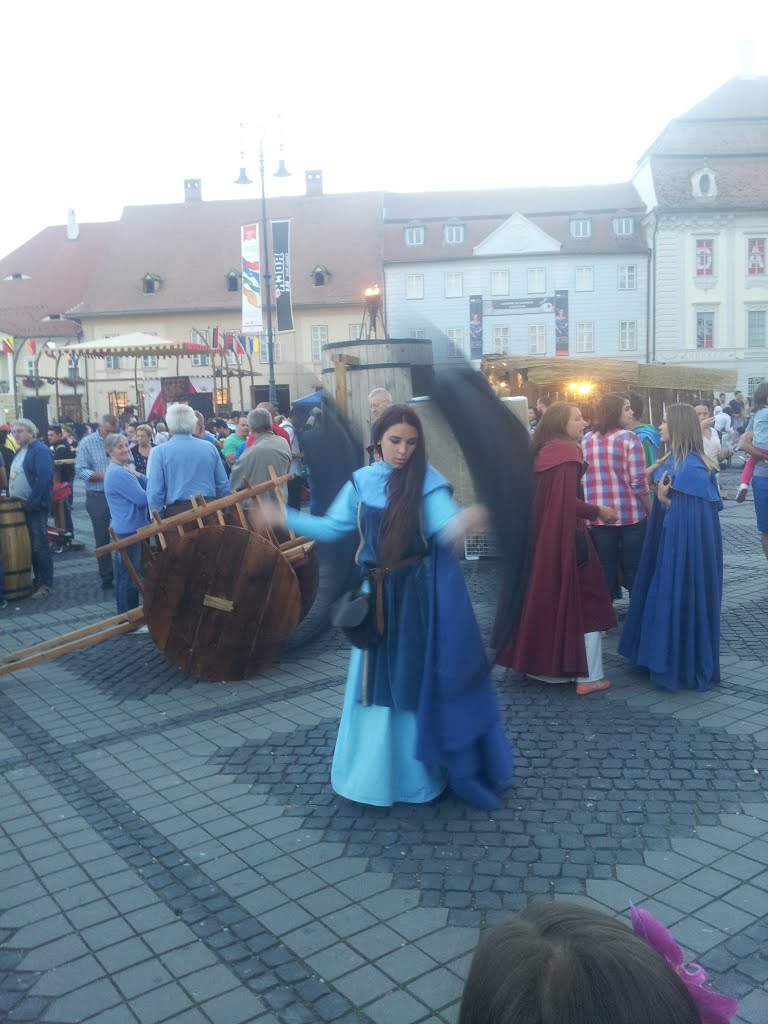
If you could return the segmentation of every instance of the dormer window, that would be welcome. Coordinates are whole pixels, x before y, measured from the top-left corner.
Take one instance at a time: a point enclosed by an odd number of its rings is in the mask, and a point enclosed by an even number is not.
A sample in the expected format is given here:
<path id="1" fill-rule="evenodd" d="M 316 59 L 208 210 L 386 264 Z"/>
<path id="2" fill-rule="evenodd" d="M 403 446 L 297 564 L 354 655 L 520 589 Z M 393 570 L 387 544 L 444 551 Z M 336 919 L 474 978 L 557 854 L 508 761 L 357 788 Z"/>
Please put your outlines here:
<path id="1" fill-rule="evenodd" d="M 692 194 L 694 198 L 709 199 L 714 199 L 717 195 L 717 186 L 715 173 L 708 167 L 704 167 L 694 173 L 691 178 Z"/>
<path id="2" fill-rule="evenodd" d="M 613 224 L 614 232 L 617 237 L 622 237 L 631 236 L 634 232 L 634 217 L 617 217 L 613 219 Z"/>
<path id="3" fill-rule="evenodd" d="M 450 223 L 445 225 L 444 232 L 444 240 L 446 245 L 462 244 L 464 241 L 464 225 L 459 223 Z"/>
<path id="4" fill-rule="evenodd" d="M 572 237 L 577 238 L 591 238 L 591 218 L 576 217 L 571 219 L 570 224 L 570 232 Z"/>
<path id="5" fill-rule="evenodd" d="M 147 273 L 142 280 L 143 290 L 144 294 L 153 294 L 159 290 L 160 284 L 160 279 L 159 275 L 151 273 Z"/>
<path id="6" fill-rule="evenodd" d="M 7 275 L 2 279 L 5 281 L 27 280 L 31 279 L 30 275 L 26 274 L 22 272 L 15 272 Z"/>
<path id="7" fill-rule="evenodd" d="M 228 292 L 238 292 L 240 289 L 240 274 L 236 271 L 232 270 L 226 275 L 227 289 Z"/>
<path id="8" fill-rule="evenodd" d="M 405 228 L 404 235 L 404 242 L 407 247 L 414 247 L 423 245 L 425 238 L 425 229 L 423 225 L 413 225 Z"/>
<path id="9" fill-rule="evenodd" d="M 331 273 L 323 266 L 317 266 L 312 272 L 313 283 L 315 287 L 321 287 L 327 285 Z"/>

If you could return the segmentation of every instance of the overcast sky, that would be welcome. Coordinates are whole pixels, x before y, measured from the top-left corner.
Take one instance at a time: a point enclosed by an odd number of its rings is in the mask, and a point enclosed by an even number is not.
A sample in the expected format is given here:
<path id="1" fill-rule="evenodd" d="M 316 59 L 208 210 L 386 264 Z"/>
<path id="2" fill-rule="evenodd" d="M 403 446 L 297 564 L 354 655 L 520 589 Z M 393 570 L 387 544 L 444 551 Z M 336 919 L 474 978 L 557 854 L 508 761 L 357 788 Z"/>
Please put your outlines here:
<path id="1" fill-rule="evenodd" d="M 356 0 L 227 0 L 223 2 L 156 0 L 153 4 L 47 0 L 24 4 L 0 4 L 4 98 L 0 110 L 0 254 L 7 253 L 48 224 L 63 223 L 71 206 L 81 222 L 118 218 L 124 205 L 181 202 L 184 177 L 202 177 L 204 198 L 234 198 L 255 190 L 236 189 L 242 121 L 248 173 L 256 180 L 258 139 L 264 135 L 267 172 L 276 169 L 280 139 L 292 179 L 268 181 L 268 193 L 304 191 L 303 170 L 322 168 L 326 193 L 373 189 L 430 190 L 604 182 L 629 179 L 637 159 L 667 123 L 737 73 L 768 74 L 768 10 L 764 0 L 650 0 L 639 6 L 604 0 L 551 0 L 537 4 L 502 0 L 393 0 L 367 5 Z"/>

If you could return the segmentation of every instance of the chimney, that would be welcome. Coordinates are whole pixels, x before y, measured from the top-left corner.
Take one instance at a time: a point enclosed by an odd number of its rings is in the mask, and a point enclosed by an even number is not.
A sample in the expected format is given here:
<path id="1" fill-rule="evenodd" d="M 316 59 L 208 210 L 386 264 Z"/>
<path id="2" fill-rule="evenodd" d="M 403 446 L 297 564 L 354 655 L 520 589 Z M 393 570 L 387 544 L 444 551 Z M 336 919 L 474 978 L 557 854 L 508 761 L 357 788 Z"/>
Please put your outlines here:
<path id="1" fill-rule="evenodd" d="M 67 239 L 73 241 L 77 240 L 79 236 L 79 227 L 77 222 L 75 210 L 70 208 L 67 215 Z"/>
<path id="2" fill-rule="evenodd" d="M 321 170 L 309 170 L 305 172 L 306 196 L 318 196 L 323 195 L 323 182 Z"/>
<path id="3" fill-rule="evenodd" d="M 184 198 L 185 204 L 197 203 L 202 201 L 202 194 L 201 179 L 184 179 Z"/>

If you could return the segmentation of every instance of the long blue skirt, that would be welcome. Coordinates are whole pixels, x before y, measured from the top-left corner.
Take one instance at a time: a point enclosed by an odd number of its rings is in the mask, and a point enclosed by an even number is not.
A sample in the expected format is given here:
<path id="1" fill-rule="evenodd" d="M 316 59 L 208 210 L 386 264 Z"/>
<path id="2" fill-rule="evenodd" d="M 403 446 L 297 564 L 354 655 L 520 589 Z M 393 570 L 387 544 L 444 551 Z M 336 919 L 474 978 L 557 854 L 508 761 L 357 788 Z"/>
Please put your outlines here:
<path id="1" fill-rule="evenodd" d="M 707 690 L 720 680 L 719 648 L 720 644 L 720 617 L 723 577 L 722 538 L 717 506 L 713 502 L 677 491 L 667 512 L 655 500 L 630 601 L 630 605 L 618 649 L 634 666 L 648 669 L 652 683 L 669 690 L 688 689 Z"/>

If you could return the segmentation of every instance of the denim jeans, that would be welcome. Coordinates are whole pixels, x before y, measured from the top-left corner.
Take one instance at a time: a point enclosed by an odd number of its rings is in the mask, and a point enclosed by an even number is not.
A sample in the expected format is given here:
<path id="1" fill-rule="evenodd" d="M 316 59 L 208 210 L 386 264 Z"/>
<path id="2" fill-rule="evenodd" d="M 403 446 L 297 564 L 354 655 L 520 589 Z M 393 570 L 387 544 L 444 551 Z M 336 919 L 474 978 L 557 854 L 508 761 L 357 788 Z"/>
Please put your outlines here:
<path id="1" fill-rule="evenodd" d="M 114 553 L 114 572 L 116 605 L 117 613 L 121 614 L 140 606 L 139 592 L 129 571 L 123 562 L 122 553 L 118 551 Z M 141 577 L 141 542 L 137 542 L 124 550 L 139 577 Z M 119 539 L 133 535 L 129 533 L 117 534 Z"/>
<path id="2" fill-rule="evenodd" d="M 608 526 L 604 525 L 591 527 L 590 533 L 603 570 L 608 588 L 612 598 L 622 597 L 619 583 L 619 572 L 621 568 L 621 581 L 627 590 L 631 592 L 644 541 L 646 529 L 646 519 L 638 523 L 622 526 Z"/>
<path id="3" fill-rule="evenodd" d="M 111 516 L 106 497 L 103 491 L 86 491 L 86 509 L 92 523 L 95 541 L 97 548 L 112 543 L 109 531 Z M 98 558 L 98 567 L 102 585 L 113 583 L 113 559 L 109 553 Z"/>
<path id="4" fill-rule="evenodd" d="M 30 537 L 34 588 L 46 585 L 51 587 L 53 583 L 53 559 L 47 536 L 48 520 L 48 512 L 26 509 L 25 514 Z"/>

